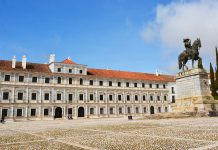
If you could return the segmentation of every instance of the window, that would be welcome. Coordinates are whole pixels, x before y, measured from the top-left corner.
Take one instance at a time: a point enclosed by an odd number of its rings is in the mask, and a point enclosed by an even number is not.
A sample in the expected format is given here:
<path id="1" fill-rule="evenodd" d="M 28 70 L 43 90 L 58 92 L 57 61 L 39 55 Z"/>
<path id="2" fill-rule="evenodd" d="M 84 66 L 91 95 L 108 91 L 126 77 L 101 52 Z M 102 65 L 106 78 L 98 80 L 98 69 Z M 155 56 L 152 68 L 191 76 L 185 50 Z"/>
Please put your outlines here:
<path id="1" fill-rule="evenodd" d="M 104 114 L 104 108 L 100 108 L 100 113 L 101 115 Z"/>
<path id="2" fill-rule="evenodd" d="M 9 92 L 3 92 L 3 100 L 8 100 L 9 98 Z"/>
<path id="3" fill-rule="evenodd" d="M 136 107 L 136 113 L 139 113 L 139 109 L 140 108 Z"/>
<path id="4" fill-rule="evenodd" d="M 122 114 L 122 107 L 119 107 L 119 114 Z"/>
<path id="5" fill-rule="evenodd" d="M 157 100 L 160 101 L 160 96 L 157 96 Z"/>
<path id="6" fill-rule="evenodd" d="M 59 71 L 57 72 L 61 72 L 61 68 L 56 69 Z"/>
<path id="7" fill-rule="evenodd" d="M 99 85 L 102 86 L 103 86 L 103 81 L 99 81 Z"/>
<path id="8" fill-rule="evenodd" d="M 4 81 L 10 81 L 10 75 L 5 75 L 5 77 Z"/>
<path id="9" fill-rule="evenodd" d="M 156 84 L 156 88 L 159 88 L 159 84 Z"/>
<path id="10" fill-rule="evenodd" d="M 147 100 L 146 99 L 146 96 L 144 94 L 143 96 L 143 101 Z"/>
<path id="11" fill-rule="evenodd" d="M 72 78 L 69 78 L 69 84 L 72 84 Z"/>
<path id="12" fill-rule="evenodd" d="M 58 84 L 61 84 L 61 77 L 58 77 Z"/>
<path id="13" fill-rule="evenodd" d="M 36 100 L 36 93 L 32 93 L 31 98 L 31 100 Z"/>
<path id="14" fill-rule="evenodd" d="M 131 108 L 129 106 L 127 109 L 127 113 L 130 114 L 131 112 Z"/>
<path id="15" fill-rule="evenodd" d="M 31 116 L 36 116 L 36 109 L 31 109 Z"/>
<path id="16" fill-rule="evenodd" d="M 71 115 L 72 115 L 72 108 L 68 108 L 68 114 Z"/>
<path id="17" fill-rule="evenodd" d="M 90 94 L 90 100 L 93 100 L 94 99 L 94 95 L 92 94 Z"/>
<path id="18" fill-rule="evenodd" d="M 90 108 L 90 114 L 93 115 L 94 113 L 94 108 Z"/>
<path id="19" fill-rule="evenodd" d="M 112 81 L 109 81 L 109 86 L 112 86 Z"/>
<path id="20" fill-rule="evenodd" d="M 112 101 L 113 99 L 113 95 L 109 95 L 109 100 Z"/>
<path id="21" fill-rule="evenodd" d="M 37 83 L 37 77 L 32 77 L 32 83 Z"/>
<path id="22" fill-rule="evenodd" d="M 83 85 L 83 80 L 84 79 L 80 78 L 80 85 Z"/>
<path id="23" fill-rule="evenodd" d="M 150 95 L 150 100 L 153 101 L 153 97 L 154 96 Z"/>
<path id="24" fill-rule="evenodd" d="M 135 101 L 138 101 L 138 95 L 135 95 Z"/>
<path id="25" fill-rule="evenodd" d="M 61 94 L 59 92 L 57 95 L 57 100 L 61 100 Z"/>
<path id="26" fill-rule="evenodd" d="M 23 100 L 23 93 L 18 93 L 18 100 Z"/>
<path id="27" fill-rule="evenodd" d="M 45 78 L 45 83 L 50 83 L 50 78 L 48 77 Z"/>
<path id="28" fill-rule="evenodd" d="M 174 88 L 175 87 L 171 87 L 171 91 L 173 95 L 175 93 Z"/>
<path id="29" fill-rule="evenodd" d="M 126 87 L 129 87 L 129 82 L 126 82 Z"/>
<path id="30" fill-rule="evenodd" d="M 142 83 L 142 88 L 145 88 L 145 83 Z"/>
<path id="31" fill-rule="evenodd" d="M 144 113 L 146 113 L 146 107 L 144 107 Z"/>
<path id="32" fill-rule="evenodd" d="M 48 116 L 49 112 L 49 110 L 48 109 L 44 109 L 44 116 Z"/>
<path id="33" fill-rule="evenodd" d="M 164 99 L 165 102 L 167 100 L 167 96 L 165 94 Z"/>
<path id="34" fill-rule="evenodd" d="M 7 117 L 8 115 L 8 109 L 2 109 L 2 116 Z"/>
<path id="35" fill-rule="evenodd" d="M 121 82 L 118 82 L 118 87 L 121 87 Z"/>
<path id="36" fill-rule="evenodd" d="M 166 106 L 165 108 L 165 112 L 168 112 L 168 108 Z"/>
<path id="37" fill-rule="evenodd" d="M 89 85 L 93 85 L 94 81 L 93 83 L 93 80 L 90 80 L 89 83 Z"/>
<path id="38" fill-rule="evenodd" d="M 134 83 L 134 87 L 137 87 L 137 83 Z"/>
<path id="39" fill-rule="evenodd" d="M 172 103 L 175 103 L 175 96 L 172 96 Z"/>
<path id="40" fill-rule="evenodd" d="M 110 114 L 113 114 L 113 107 L 110 107 L 109 112 L 110 110 Z"/>
<path id="41" fill-rule="evenodd" d="M 149 84 L 149 87 L 152 88 L 152 84 Z"/>
<path id="42" fill-rule="evenodd" d="M 100 95 L 100 100 L 103 100 L 103 95 Z"/>
<path id="43" fill-rule="evenodd" d="M 83 94 L 79 94 L 79 100 L 83 100 Z"/>
<path id="44" fill-rule="evenodd" d="M 73 94 L 68 94 L 68 100 L 71 101 L 73 100 Z"/>
<path id="45" fill-rule="evenodd" d="M 69 73 L 72 73 L 72 69 L 69 69 Z"/>
<path id="46" fill-rule="evenodd" d="M 122 99 L 122 95 L 118 95 L 118 100 L 121 101 Z"/>
<path id="47" fill-rule="evenodd" d="M 49 100 L 49 93 L 45 93 L 44 96 L 44 100 Z"/>
<path id="48" fill-rule="evenodd" d="M 24 76 L 19 76 L 19 82 L 24 82 Z"/>
<path id="49" fill-rule="evenodd" d="M 83 74 L 83 70 L 78 71 L 81 73 L 79 74 Z"/>
<path id="50" fill-rule="evenodd" d="M 17 117 L 21 117 L 22 115 L 22 109 L 17 109 Z"/>
<path id="51" fill-rule="evenodd" d="M 127 95 L 127 101 L 130 101 L 130 95 Z"/>
<path id="52" fill-rule="evenodd" d="M 164 90 L 166 87 L 166 85 L 164 83 L 163 86 Z"/>
<path id="53" fill-rule="evenodd" d="M 158 112 L 161 113 L 161 107 L 158 107 Z"/>

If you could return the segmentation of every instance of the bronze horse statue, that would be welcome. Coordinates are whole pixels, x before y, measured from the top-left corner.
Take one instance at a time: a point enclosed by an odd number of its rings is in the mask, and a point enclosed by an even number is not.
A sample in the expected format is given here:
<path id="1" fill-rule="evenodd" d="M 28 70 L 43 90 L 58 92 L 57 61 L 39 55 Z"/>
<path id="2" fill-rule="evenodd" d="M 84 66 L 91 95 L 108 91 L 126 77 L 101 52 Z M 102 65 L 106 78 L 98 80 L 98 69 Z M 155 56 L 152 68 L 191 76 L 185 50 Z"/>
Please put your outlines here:
<path id="1" fill-rule="evenodd" d="M 188 70 L 188 66 L 187 68 L 186 63 L 189 61 L 187 60 L 192 60 L 192 68 L 194 68 L 194 61 L 197 61 L 197 59 L 200 63 L 202 60 L 202 59 L 199 55 L 199 49 L 201 46 L 201 42 L 199 38 L 198 38 L 193 42 L 192 46 L 190 45 L 188 46 L 184 45 L 186 46 L 186 50 L 185 50 L 179 55 L 178 59 L 179 69 L 183 68 L 182 69 L 184 72 L 184 68 L 185 66 L 186 70 Z M 184 39 L 184 43 L 185 41 L 186 40 L 188 39 Z"/>

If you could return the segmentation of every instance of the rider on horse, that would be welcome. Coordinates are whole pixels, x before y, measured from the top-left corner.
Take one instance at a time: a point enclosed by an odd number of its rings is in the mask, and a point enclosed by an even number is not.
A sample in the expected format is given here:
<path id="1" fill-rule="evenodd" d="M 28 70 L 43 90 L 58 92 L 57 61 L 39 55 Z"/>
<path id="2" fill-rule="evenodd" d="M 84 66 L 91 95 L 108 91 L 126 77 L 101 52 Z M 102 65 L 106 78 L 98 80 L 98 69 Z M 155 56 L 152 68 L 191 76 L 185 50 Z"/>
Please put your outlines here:
<path id="1" fill-rule="evenodd" d="M 189 56 L 190 52 L 192 48 L 191 44 L 191 40 L 187 38 L 188 39 L 183 39 L 184 45 L 186 49 L 185 51 L 188 56 Z"/>

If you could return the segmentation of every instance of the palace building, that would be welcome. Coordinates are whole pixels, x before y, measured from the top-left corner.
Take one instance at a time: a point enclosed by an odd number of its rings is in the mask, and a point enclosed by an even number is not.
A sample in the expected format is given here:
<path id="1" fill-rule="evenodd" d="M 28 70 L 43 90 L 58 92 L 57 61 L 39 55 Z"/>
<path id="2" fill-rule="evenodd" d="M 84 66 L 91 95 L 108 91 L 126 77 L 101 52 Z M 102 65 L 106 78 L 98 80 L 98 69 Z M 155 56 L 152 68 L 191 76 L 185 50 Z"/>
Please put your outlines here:
<path id="1" fill-rule="evenodd" d="M 0 117 L 4 116 L 5 119 L 18 120 L 42 120 L 58 118 L 67 119 L 70 115 L 74 118 L 82 117 L 85 118 L 90 118 L 111 117 L 140 116 L 161 113 L 166 113 L 171 111 L 171 103 L 175 103 L 175 81 L 174 76 L 169 75 L 141 73 L 103 69 L 97 69 L 89 68 L 85 65 L 75 63 L 69 58 L 60 62 L 55 62 L 55 55 L 51 53 L 50 59 L 48 64 L 42 64 L 27 62 L 26 56 L 22 56 L 22 61 L 17 61 L 15 56 L 12 61 L 4 60 L 0 60 Z"/>

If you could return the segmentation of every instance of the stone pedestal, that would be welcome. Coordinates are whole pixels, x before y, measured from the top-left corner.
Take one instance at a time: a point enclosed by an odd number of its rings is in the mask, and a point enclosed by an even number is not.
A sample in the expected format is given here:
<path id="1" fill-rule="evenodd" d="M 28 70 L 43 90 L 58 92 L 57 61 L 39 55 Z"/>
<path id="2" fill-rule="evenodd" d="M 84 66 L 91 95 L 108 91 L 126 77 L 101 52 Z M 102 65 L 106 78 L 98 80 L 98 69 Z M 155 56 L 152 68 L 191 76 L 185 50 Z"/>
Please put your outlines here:
<path id="1" fill-rule="evenodd" d="M 177 92 L 176 103 L 172 105 L 172 108 L 173 112 L 178 112 L 182 113 L 187 112 L 206 112 L 211 111 L 214 105 L 216 105 L 214 100 L 212 96 L 211 97 L 210 88 L 208 82 L 208 76 L 207 72 L 203 69 L 201 69 L 195 68 L 197 69 L 193 69 L 178 73 L 176 76 L 176 82 Z"/>

